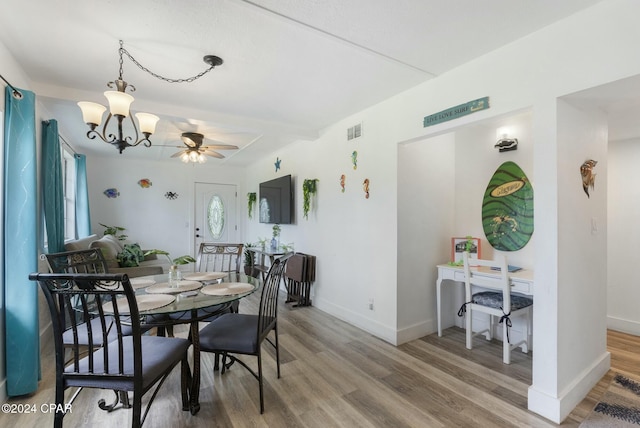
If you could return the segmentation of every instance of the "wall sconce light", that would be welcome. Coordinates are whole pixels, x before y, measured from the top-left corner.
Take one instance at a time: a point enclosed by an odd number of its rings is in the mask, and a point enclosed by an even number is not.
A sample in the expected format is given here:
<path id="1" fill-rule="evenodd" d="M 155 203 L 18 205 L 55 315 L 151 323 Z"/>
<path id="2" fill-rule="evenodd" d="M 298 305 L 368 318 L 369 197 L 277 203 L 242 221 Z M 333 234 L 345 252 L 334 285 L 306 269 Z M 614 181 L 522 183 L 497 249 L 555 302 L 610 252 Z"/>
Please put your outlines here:
<path id="1" fill-rule="evenodd" d="M 518 142 L 517 138 L 509 137 L 509 129 L 505 127 L 506 128 L 499 128 L 497 132 L 498 136 L 498 140 L 494 147 L 499 149 L 499 152 L 501 152 L 517 150 Z"/>

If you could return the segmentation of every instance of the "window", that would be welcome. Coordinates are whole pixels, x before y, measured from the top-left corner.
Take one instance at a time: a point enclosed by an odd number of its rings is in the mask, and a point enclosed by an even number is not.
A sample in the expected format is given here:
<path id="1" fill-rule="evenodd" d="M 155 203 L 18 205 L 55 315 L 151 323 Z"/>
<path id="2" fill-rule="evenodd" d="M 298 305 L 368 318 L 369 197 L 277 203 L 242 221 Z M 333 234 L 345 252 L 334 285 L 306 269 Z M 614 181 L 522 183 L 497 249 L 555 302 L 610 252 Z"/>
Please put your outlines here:
<path id="1" fill-rule="evenodd" d="M 64 204 L 64 227 L 65 231 L 64 236 L 65 240 L 72 239 L 76 239 L 75 217 L 76 187 L 76 175 L 75 160 L 72 153 L 66 150 L 64 144 L 61 151 L 62 153 L 62 168 L 64 184 L 63 188 Z"/>
<path id="2" fill-rule="evenodd" d="M 209 230 L 213 239 L 220 239 L 224 231 L 225 217 L 225 209 L 223 201 L 219 195 L 214 195 L 211 199 L 209 203 L 208 210 L 208 224 Z"/>

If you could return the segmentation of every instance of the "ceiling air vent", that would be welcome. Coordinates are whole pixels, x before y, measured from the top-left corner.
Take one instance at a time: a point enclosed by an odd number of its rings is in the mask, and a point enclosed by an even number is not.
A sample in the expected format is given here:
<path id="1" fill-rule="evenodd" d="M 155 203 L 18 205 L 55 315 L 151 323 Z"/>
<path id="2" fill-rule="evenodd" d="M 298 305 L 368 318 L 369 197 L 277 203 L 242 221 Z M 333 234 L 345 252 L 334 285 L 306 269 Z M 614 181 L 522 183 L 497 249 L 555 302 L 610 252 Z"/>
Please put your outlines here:
<path id="1" fill-rule="evenodd" d="M 347 129 L 347 139 L 350 140 L 361 137 L 362 135 L 362 125 L 361 123 Z"/>

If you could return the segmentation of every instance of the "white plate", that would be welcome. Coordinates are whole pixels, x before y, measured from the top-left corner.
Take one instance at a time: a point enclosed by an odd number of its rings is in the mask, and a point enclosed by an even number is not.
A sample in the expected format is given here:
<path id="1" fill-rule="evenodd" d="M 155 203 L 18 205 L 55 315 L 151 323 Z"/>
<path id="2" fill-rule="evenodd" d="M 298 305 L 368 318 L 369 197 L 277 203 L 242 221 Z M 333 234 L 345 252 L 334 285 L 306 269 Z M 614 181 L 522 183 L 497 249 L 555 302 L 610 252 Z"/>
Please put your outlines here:
<path id="1" fill-rule="evenodd" d="M 136 296 L 137 305 L 140 312 L 158 308 L 170 304 L 175 300 L 175 296 L 164 294 L 148 294 L 144 295 L 140 295 Z M 123 297 L 116 300 L 118 308 L 120 314 L 129 314 L 129 306 L 126 297 Z M 113 306 L 112 302 L 108 302 L 103 305 L 103 311 L 113 313 Z"/>
<path id="2" fill-rule="evenodd" d="M 204 287 L 200 290 L 204 294 L 221 296 L 241 294 L 247 292 L 251 291 L 255 288 L 252 284 L 246 283 L 222 283 L 218 284 L 212 284 Z"/>
<path id="3" fill-rule="evenodd" d="M 183 275 L 184 279 L 200 281 L 209 281 L 214 280 L 221 279 L 229 275 L 227 272 L 196 272 L 192 273 L 188 273 Z"/>
<path id="4" fill-rule="evenodd" d="M 155 279 L 149 278 L 139 277 L 137 278 L 132 278 L 131 277 L 130 282 L 134 290 L 135 289 L 147 287 L 156 283 Z"/>
<path id="5" fill-rule="evenodd" d="M 192 281 L 180 280 L 178 287 L 170 287 L 168 283 L 158 283 L 146 288 L 145 291 L 152 294 L 161 293 L 179 293 L 189 291 L 196 290 L 202 287 L 202 283 L 196 281 Z"/>

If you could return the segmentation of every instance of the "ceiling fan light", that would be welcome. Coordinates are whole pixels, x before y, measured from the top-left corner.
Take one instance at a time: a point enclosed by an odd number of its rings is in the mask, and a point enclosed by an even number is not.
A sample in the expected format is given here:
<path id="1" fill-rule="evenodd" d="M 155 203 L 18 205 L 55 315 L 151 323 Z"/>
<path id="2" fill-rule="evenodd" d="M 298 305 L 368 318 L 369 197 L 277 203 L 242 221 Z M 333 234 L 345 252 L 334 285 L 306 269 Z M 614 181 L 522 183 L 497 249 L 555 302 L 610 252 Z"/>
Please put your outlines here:
<path id="1" fill-rule="evenodd" d="M 131 104 L 134 100 L 134 97 L 130 95 L 123 92 L 117 91 L 105 91 L 104 94 L 107 99 L 109 103 L 109 107 L 111 115 L 119 115 L 125 117 L 129 115 L 129 109 Z"/>
<path id="2" fill-rule="evenodd" d="M 193 162 L 197 162 L 198 158 L 199 155 L 197 151 L 191 151 L 189 154 L 189 160 Z"/>
<path id="3" fill-rule="evenodd" d="M 205 155 L 201 154 L 199 154 L 198 157 L 198 162 L 201 163 L 201 164 L 206 162 L 207 160 Z"/>
<path id="4" fill-rule="evenodd" d="M 152 135 L 155 131 L 156 125 L 159 120 L 158 116 L 148 113 L 137 112 L 135 115 L 138 120 L 140 130 L 142 133 Z"/>
<path id="5" fill-rule="evenodd" d="M 181 161 L 185 163 L 188 163 L 189 161 L 189 157 L 188 153 L 183 153 L 180 157 Z"/>
<path id="6" fill-rule="evenodd" d="M 80 108 L 82 112 L 83 120 L 85 123 L 97 126 L 101 124 L 103 114 L 107 107 L 96 103 L 90 102 L 78 102 L 77 104 Z"/>

